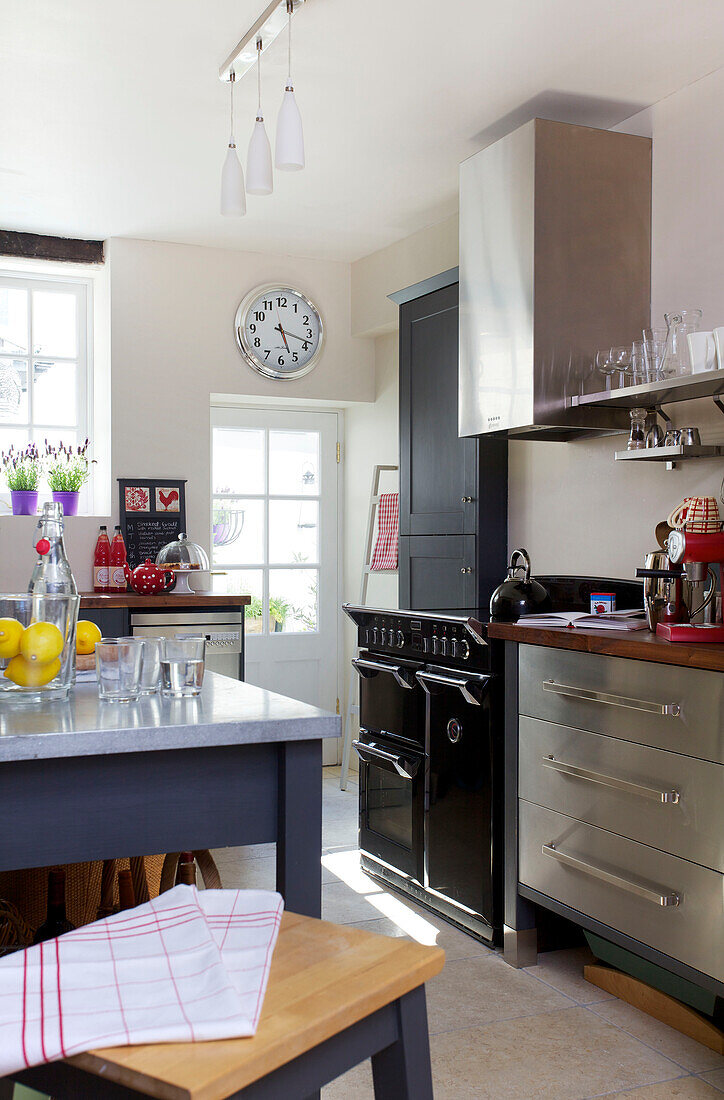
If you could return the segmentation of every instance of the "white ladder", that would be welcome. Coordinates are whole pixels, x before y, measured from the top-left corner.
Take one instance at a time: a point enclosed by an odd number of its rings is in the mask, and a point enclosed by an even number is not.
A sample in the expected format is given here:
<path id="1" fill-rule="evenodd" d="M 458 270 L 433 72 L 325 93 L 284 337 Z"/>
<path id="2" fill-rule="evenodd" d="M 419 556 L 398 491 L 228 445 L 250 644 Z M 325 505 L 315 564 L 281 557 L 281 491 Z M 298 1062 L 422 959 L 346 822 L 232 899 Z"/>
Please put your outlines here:
<path id="1" fill-rule="evenodd" d="M 377 526 L 377 516 L 380 500 L 380 477 L 383 472 L 398 472 L 398 465 L 380 465 L 374 465 L 371 488 L 363 568 L 361 579 L 359 605 L 366 606 L 369 576 L 373 571 L 375 575 L 396 574 L 398 569 L 386 569 L 372 570 L 371 566 L 375 531 Z M 357 675 L 353 667 L 350 673 L 350 677 L 343 737 L 343 745 L 340 781 L 340 790 L 346 790 L 352 744 L 352 714 L 359 714 L 359 704 L 353 701 L 356 697 Z"/>

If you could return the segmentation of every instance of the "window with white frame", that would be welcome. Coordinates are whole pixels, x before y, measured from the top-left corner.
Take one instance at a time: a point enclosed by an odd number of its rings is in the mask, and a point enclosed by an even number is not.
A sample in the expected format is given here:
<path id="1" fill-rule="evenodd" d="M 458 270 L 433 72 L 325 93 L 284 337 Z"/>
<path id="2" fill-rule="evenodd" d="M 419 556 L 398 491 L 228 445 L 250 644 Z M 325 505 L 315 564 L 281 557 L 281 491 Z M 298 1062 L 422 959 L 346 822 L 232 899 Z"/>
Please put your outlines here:
<path id="1" fill-rule="evenodd" d="M 76 447 L 91 435 L 92 346 L 89 329 L 91 314 L 91 280 L 41 277 L 25 274 L 3 273 L 0 269 L 0 450 L 6 451 L 11 444 L 18 448 L 35 441 L 42 449 L 45 440 Z"/>

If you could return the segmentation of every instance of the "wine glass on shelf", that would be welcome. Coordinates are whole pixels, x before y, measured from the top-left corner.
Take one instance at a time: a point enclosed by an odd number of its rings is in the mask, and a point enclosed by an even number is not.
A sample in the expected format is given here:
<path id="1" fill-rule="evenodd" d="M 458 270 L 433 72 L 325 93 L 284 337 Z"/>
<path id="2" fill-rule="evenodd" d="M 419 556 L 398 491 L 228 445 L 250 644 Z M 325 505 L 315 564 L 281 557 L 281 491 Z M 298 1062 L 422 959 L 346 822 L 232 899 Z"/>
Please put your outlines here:
<path id="1" fill-rule="evenodd" d="M 614 368 L 619 374 L 619 386 L 622 387 L 626 385 L 627 379 L 627 375 L 631 367 L 631 358 L 632 350 L 630 345 L 615 346 L 611 348 L 611 357 Z"/>
<path id="2" fill-rule="evenodd" d="M 595 361 L 596 370 L 606 378 L 606 389 L 610 390 L 612 387 L 612 377 L 618 369 L 612 359 L 612 348 L 606 348 L 597 350 Z"/>

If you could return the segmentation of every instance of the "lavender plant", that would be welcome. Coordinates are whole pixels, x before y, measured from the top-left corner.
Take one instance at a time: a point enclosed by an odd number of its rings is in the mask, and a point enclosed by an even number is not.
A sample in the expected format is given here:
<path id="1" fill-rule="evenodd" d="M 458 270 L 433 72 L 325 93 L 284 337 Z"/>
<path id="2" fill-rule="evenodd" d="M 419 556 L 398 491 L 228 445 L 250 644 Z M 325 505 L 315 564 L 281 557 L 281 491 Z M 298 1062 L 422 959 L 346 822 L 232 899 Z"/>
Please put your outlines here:
<path id="1" fill-rule="evenodd" d="M 43 461 L 46 468 L 48 484 L 52 492 L 79 492 L 90 476 L 90 468 L 92 460 L 88 457 L 89 441 L 87 437 L 82 446 L 73 447 L 67 446 L 61 442 L 56 446 L 50 444 L 45 439 L 45 453 L 43 457 Z"/>
<path id="2" fill-rule="evenodd" d="M 7 452 L 3 451 L 0 455 L 0 459 L 6 483 L 11 491 L 37 491 L 42 469 L 42 462 L 36 444 L 32 443 L 17 452 L 12 444 Z"/>

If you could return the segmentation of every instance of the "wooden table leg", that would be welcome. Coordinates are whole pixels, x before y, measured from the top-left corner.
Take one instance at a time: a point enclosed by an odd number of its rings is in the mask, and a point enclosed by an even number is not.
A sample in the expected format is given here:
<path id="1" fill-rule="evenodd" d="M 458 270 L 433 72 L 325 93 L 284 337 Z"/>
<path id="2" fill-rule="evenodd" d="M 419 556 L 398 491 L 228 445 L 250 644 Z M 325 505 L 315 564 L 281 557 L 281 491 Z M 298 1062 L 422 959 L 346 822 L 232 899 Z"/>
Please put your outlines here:
<path id="1" fill-rule="evenodd" d="M 277 861 L 277 890 L 283 895 L 286 909 L 308 916 L 319 918 L 321 914 L 322 783 L 322 740 L 285 742 L 279 746 Z"/>
<path id="2" fill-rule="evenodd" d="M 397 1001 L 399 1017 L 399 1039 L 372 1057 L 372 1065 L 375 1100 L 433 1100 L 433 1093 L 425 993 L 424 986 L 420 986 Z"/>

